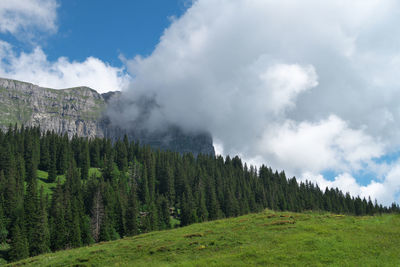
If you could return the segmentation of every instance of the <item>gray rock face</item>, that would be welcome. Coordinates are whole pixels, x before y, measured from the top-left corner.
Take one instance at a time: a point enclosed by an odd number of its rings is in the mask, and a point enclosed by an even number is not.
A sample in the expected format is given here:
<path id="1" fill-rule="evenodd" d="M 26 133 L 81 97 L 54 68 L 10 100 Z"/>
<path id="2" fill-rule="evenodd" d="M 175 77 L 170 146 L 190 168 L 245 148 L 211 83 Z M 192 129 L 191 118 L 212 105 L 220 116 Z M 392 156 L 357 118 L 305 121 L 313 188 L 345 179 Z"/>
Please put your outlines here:
<path id="1" fill-rule="evenodd" d="M 60 134 L 67 133 L 69 137 L 76 135 L 83 137 L 108 137 L 114 139 L 119 138 L 126 134 L 133 140 L 139 140 L 141 143 L 148 144 L 156 148 L 166 149 L 181 152 L 191 152 L 195 154 L 201 153 L 206 154 L 214 154 L 214 150 L 211 136 L 206 134 L 193 134 L 189 135 L 185 134 L 176 127 L 171 127 L 163 132 L 151 133 L 132 131 L 128 132 L 122 129 L 114 127 L 105 114 L 108 106 L 109 100 L 120 95 L 120 92 L 112 92 L 104 94 L 99 94 L 94 90 L 87 87 L 79 87 L 59 90 L 41 87 L 29 83 L 0 78 L 0 128 L 6 130 L 10 124 L 14 125 L 16 123 L 20 125 L 31 126 L 39 126 L 44 131 L 50 130 Z"/>

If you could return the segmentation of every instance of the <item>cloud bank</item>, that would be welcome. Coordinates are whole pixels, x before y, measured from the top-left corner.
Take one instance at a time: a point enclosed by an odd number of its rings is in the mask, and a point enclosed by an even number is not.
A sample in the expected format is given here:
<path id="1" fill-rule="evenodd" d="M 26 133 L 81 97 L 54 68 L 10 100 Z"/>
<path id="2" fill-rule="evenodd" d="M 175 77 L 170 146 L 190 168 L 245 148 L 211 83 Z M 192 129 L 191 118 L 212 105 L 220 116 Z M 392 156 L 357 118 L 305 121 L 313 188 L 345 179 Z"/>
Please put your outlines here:
<path id="1" fill-rule="evenodd" d="M 111 66 L 97 58 L 89 57 L 83 62 L 70 61 L 69 58 L 61 57 L 56 61 L 52 62 L 48 60 L 45 53 L 40 47 L 36 47 L 31 53 L 27 53 L 23 52 L 19 54 L 16 53 L 11 45 L 5 42 L 0 41 L 0 77 L 5 77 L 19 80 L 26 81 L 46 87 L 60 89 L 79 86 L 87 86 L 96 90 L 101 93 L 111 91 L 120 90 L 128 84 L 130 77 L 125 72 L 123 68 L 118 68 Z"/>
<path id="2" fill-rule="evenodd" d="M 125 93 L 128 100 L 134 103 L 139 99 L 151 99 L 157 108 L 148 111 L 149 127 L 156 127 L 166 122 L 178 125 L 188 131 L 208 130 L 218 142 L 218 149 L 227 154 L 240 154 L 249 162 L 262 163 L 286 170 L 289 174 L 332 186 L 338 186 L 345 191 L 351 190 L 353 194 L 368 195 L 386 204 L 396 199 L 400 190 L 397 163 L 377 163 L 376 159 L 398 150 L 400 143 L 400 112 L 398 105 L 400 97 L 398 73 L 400 69 L 400 35 L 399 20 L 400 2 L 392 0 L 359 0 L 351 1 L 337 0 L 322 3 L 316 0 L 293 1 L 221 0 L 198 0 L 166 29 L 153 53 L 147 57 L 138 56 L 126 62 L 129 72 L 134 79 Z M 121 119 L 124 124 L 132 123 L 140 112 L 137 104 L 132 104 Z M 367 170 L 376 175 L 374 180 L 364 187 L 356 178 L 362 170 Z M 330 182 L 321 174 L 332 169 L 339 174 Z"/>

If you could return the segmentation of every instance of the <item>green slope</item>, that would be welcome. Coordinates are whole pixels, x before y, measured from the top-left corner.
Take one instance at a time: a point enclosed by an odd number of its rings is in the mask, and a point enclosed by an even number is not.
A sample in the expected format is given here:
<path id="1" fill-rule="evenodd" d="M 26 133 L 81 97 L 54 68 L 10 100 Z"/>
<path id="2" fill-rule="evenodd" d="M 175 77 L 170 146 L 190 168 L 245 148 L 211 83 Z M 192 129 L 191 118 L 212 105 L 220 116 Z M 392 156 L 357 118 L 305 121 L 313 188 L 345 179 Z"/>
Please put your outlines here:
<path id="1" fill-rule="evenodd" d="M 193 225 L 187 227 L 166 231 L 154 232 L 111 242 L 97 244 L 93 246 L 47 254 L 25 260 L 14 264 L 28 266 L 244 266 L 269 265 L 324 266 L 328 265 L 339 266 L 400 266 L 400 215 L 387 215 L 371 217 L 359 217 L 335 215 L 326 213 L 277 213 L 266 209 L 265 212 L 234 218 Z"/>

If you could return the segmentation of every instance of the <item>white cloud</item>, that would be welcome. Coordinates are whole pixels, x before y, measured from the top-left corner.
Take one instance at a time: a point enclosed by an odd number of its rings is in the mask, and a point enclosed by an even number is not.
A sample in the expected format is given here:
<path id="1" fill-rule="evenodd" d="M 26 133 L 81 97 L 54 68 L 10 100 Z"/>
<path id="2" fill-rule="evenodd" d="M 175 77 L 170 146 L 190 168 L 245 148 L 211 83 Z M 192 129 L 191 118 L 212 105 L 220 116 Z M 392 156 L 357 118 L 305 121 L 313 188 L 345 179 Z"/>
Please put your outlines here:
<path id="1" fill-rule="evenodd" d="M 316 73 L 314 67 L 310 65 L 303 67 L 296 64 L 277 64 L 267 69 L 266 72 L 260 74 L 259 78 L 262 82 L 262 88 L 268 88 L 269 93 L 268 100 L 268 105 L 272 112 L 277 112 L 284 108 L 291 107 L 295 105 L 294 101 L 300 93 L 318 85 Z"/>
<path id="2" fill-rule="evenodd" d="M 314 174 L 310 172 L 306 172 L 301 175 L 300 180 L 303 181 L 307 180 L 312 182 L 318 184 L 321 190 L 325 190 L 325 188 L 338 188 L 342 189 L 344 193 L 349 193 L 353 196 L 362 196 L 361 193 L 361 187 L 356 181 L 354 177 L 348 173 L 343 173 L 339 175 L 332 181 L 330 181 L 326 179 L 320 174 Z"/>
<path id="3" fill-rule="evenodd" d="M 400 99 L 398 72 L 400 68 L 400 33 L 399 22 L 400 2 L 393 0 L 358 0 L 352 1 L 338 0 L 323 2 L 316 0 L 293 1 L 253 0 L 197 0 L 182 17 L 175 19 L 165 31 L 153 53 L 147 57 L 138 56 L 126 63 L 134 79 L 125 95 L 133 101 L 143 97 L 154 98 L 159 107 L 150 111 L 150 122 L 152 126 L 165 121 L 179 125 L 188 131 L 207 130 L 219 141 L 219 148 L 228 154 L 239 154 L 253 162 L 263 162 L 275 168 L 281 168 L 297 176 L 307 172 L 319 174 L 325 170 L 335 169 L 344 176 L 338 177 L 337 186 L 348 187 L 358 193 L 368 192 L 386 201 L 388 186 L 389 172 L 394 167 L 374 162 L 374 158 L 400 149 L 400 110 L 398 106 Z M 357 181 L 352 179 L 362 167 L 376 173 L 378 181 L 364 188 L 357 185 Z M 123 122 L 133 120 L 138 113 L 138 106 L 132 106 L 119 119 Z M 400 179 L 393 174 L 392 180 L 396 181 Z"/>
<path id="4" fill-rule="evenodd" d="M 395 197 L 400 190 L 400 184 L 399 180 L 400 174 L 400 162 L 396 162 L 385 176 L 383 181 L 379 182 L 372 179 L 369 184 L 365 186 L 360 185 L 352 175 L 348 173 L 342 173 L 335 177 L 333 181 L 327 180 L 320 174 L 314 174 L 310 172 L 303 173 L 300 178 L 301 182 L 307 180 L 316 183 L 323 191 L 326 187 L 331 188 L 338 188 L 344 192 L 349 192 L 353 196 L 359 196 L 368 199 L 369 196 L 373 200 L 377 199 L 381 203 L 387 206 L 391 205 L 391 203 L 395 201 L 398 203 L 400 199 Z"/>
<path id="5" fill-rule="evenodd" d="M 15 47 L 4 41 L 0 40 L 0 77 L 9 78 L 30 82 L 41 86 L 53 88 L 64 88 L 80 86 L 87 86 L 101 92 L 120 90 L 127 84 L 130 79 L 123 68 L 119 68 L 113 67 L 97 58 L 93 57 L 89 57 L 82 62 L 72 61 L 65 57 L 60 57 L 55 61 L 49 61 L 45 53 L 40 46 L 36 46 L 33 41 L 42 37 L 43 33 L 57 33 L 57 10 L 58 4 L 56 0 L 2 0 L 0 3 L 0 33 L 8 33 L 23 41 L 28 41 L 33 47 L 32 51 L 17 53 Z"/>
<path id="6" fill-rule="evenodd" d="M 32 31 L 38 30 L 42 32 L 55 32 L 57 29 L 56 21 L 57 17 L 57 12 L 56 12 L 58 5 L 56 0 L 2 0 L 0 3 L 0 32 L 4 33 L 8 33 L 18 36 L 16 37 L 27 38 L 32 37 Z"/>
<path id="7" fill-rule="evenodd" d="M 0 77 L 10 78 L 18 80 L 27 81 L 41 86 L 59 89 L 64 88 L 80 86 L 87 86 L 96 90 L 101 93 L 110 91 L 121 90 L 128 82 L 130 78 L 124 71 L 124 69 L 113 67 L 97 58 L 89 57 L 84 62 L 71 61 L 64 57 L 60 57 L 57 61 L 52 62 L 48 60 L 43 50 L 39 47 L 35 48 L 31 53 L 27 53 L 23 52 L 18 55 L 10 44 L 0 41 Z"/>
<path id="8" fill-rule="evenodd" d="M 335 115 L 331 115 L 327 119 L 316 122 L 317 123 L 303 122 L 298 123 L 289 120 L 267 127 L 262 140 L 259 145 L 259 154 L 264 155 L 281 168 L 289 165 L 289 170 L 293 173 L 300 173 L 305 170 L 317 173 L 327 169 L 333 169 L 337 171 L 356 171 L 363 167 L 361 163 L 367 163 L 370 159 L 379 157 L 383 155 L 384 145 L 370 137 L 361 130 L 356 130 L 349 128 L 348 124 Z"/>
<path id="9" fill-rule="evenodd" d="M 212 133 L 218 153 L 239 154 L 253 164 L 267 163 L 275 168 L 285 169 L 288 174 L 311 179 L 322 186 L 337 187 L 354 195 L 371 196 L 386 204 L 390 203 L 400 191 L 400 168 L 396 164 L 376 163 L 373 159 L 400 148 L 400 96 L 398 74 L 400 67 L 400 35 L 399 20 L 400 2 L 393 0 L 336 0 L 322 3 L 317 0 L 292 1 L 250 0 L 197 0 L 181 18 L 174 19 L 170 27 L 166 29 L 155 50 L 149 57 L 136 57 L 125 62 L 134 79 L 126 92 L 129 101 L 143 97 L 154 98 L 159 107 L 149 112 L 148 127 L 161 127 L 166 122 L 176 124 L 188 131 L 206 130 Z M 84 85 L 102 92 L 125 89 L 130 80 L 124 69 L 113 67 L 97 58 L 89 57 L 83 62 L 72 61 L 64 57 L 50 62 L 41 48 L 37 47 L 30 52 L 17 53 L 11 45 L 0 40 L 0 76 L 27 81 L 47 87 L 62 88 Z M 31 41 L 45 33 L 55 33 L 57 29 L 57 0 L 2 0 L 0 4 L 0 33 L 9 33 L 20 39 Z M 364 168 L 377 176 L 365 187 L 356 182 L 357 172 Z M 139 111 L 138 106 L 133 106 L 117 118 L 122 124 L 135 119 Z M 334 181 L 328 181 L 320 174 L 325 170 L 334 170 L 339 174 Z"/>

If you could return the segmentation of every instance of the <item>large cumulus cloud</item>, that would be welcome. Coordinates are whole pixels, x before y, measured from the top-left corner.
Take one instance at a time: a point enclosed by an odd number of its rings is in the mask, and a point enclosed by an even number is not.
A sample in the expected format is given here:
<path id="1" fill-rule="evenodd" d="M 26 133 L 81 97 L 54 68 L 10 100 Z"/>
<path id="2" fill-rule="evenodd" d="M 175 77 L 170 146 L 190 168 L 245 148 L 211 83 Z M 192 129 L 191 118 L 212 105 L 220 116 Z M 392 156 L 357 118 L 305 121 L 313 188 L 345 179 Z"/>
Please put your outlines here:
<path id="1" fill-rule="evenodd" d="M 354 188 L 351 193 L 375 197 L 386 203 L 395 199 L 397 190 L 396 163 L 376 163 L 376 159 L 399 149 L 400 136 L 398 103 L 400 99 L 398 73 L 400 69 L 400 30 L 397 26 L 399 21 L 400 2 L 392 0 L 359 0 L 351 1 L 339 0 L 324 2 L 313 0 L 296 1 L 292 0 L 273 1 L 241 0 L 198 0 L 166 29 L 153 53 L 147 57 L 138 56 L 125 62 L 134 79 L 125 94 L 133 103 L 139 99 L 152 99 L 156 105 L 148 114 L 148 126 L 153 128 L 166 122 L 179 125 L 188 131 L 205 130 L 211 132 L 220 150 L 227 154 L 240 154 L 251 162 L 263 162 L 286 170 L 290 174 L 338 187 L 346 191 L 346 183 L 328 181 L 320 174 L 333 168 L 338 174 L 335 181 L 350 181 Z M 361 186 L 355 177 L 361 169 L 367 169 L 376 175 L 376 181 L 371 181 L 369 186 Z M 135 120 L 135 116 L 140 113 L 136 104 L 132 104 L 120 119 L 125 125 Z M 389 197 L 381 197 L 385 191 Z"/>

